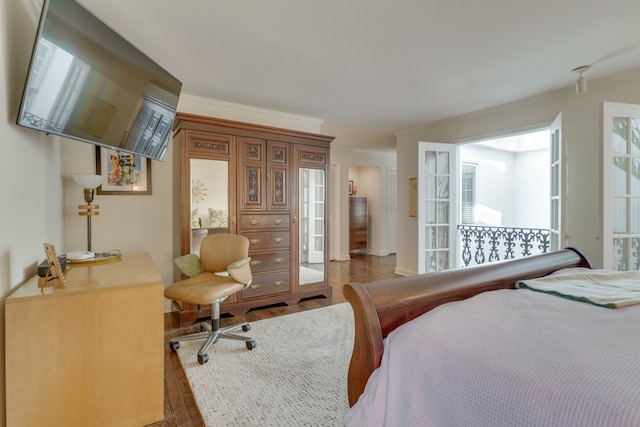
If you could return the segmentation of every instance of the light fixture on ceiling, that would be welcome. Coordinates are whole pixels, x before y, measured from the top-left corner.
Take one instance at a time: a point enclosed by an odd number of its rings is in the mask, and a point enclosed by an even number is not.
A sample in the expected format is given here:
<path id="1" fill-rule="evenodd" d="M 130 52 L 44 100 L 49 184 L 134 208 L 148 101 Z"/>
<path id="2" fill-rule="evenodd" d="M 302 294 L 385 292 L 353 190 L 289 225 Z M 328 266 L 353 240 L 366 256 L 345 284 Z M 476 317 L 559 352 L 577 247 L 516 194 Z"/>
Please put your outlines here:
<path id="1" fill-rule="evenodd" d="M 586 78 L 583 77 L 583 73 L 589 70 L 592 67 L 589 65 L 585 65 L 576 68 L 571 71 L 573 72 L 577 72 L 579 73 L 579 77 L 576 81 L 576 91 L 578 94 L 582 94 L 587 92 L 587 82 Z"/>

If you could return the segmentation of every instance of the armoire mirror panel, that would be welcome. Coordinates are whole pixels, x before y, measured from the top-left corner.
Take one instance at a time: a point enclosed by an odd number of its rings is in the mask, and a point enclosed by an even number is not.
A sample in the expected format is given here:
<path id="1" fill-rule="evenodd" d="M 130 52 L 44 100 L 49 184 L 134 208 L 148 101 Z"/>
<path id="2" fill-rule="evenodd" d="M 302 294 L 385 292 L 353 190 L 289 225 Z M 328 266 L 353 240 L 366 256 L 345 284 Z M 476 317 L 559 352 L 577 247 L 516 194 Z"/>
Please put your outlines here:
<path id="1" fill-rule="evenodd" d="M 299 192 L 299 284 L 303 285 L 318 282 L 325 281 L 325 213 L 326 187 L 324 170 L 308 168 L 299 168 L 298 186 Z"/>
<path id="2" fill-rule="evenodd" d="M 224 160 L 218 160 L 190 158 L 191 209 L 191 253 L 199 253 L 200 243 L 207 234 L 220 233 L 229 233 L 229 203 L 228 162 Z"/>

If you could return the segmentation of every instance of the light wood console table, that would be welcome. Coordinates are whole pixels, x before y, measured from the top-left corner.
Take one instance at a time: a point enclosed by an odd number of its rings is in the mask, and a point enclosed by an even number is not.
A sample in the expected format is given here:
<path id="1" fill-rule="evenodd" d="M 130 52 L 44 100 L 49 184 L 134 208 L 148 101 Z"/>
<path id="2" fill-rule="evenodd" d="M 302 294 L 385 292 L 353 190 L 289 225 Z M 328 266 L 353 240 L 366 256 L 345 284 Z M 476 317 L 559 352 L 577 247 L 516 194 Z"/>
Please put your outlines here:
<path id="1" fill-rule="evenodd" d="M 148 253 L 123 254 L 119 262 L 71 267 L 65 273 L 67 287 L 63 289 L 51 287 L 39 288 L 37 276 L 15 290 L 5 301 L 6 426 L 142 426 L 163 420 L 164 380 L 164 358 L 163 281 Z"/>

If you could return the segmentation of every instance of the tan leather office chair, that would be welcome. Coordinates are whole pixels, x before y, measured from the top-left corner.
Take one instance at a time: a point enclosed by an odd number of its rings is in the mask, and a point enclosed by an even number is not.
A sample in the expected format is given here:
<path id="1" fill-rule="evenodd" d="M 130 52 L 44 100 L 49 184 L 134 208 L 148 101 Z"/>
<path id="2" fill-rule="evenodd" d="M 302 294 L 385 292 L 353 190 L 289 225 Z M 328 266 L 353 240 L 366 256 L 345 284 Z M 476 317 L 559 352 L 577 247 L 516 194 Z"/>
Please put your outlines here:
<path id="1" fill-rule="evenodd" d="M 211 304 L 211 326 L 205 322 L 201 323 L 201 332 L 171 339 L 169 344 L 172 351 L 176 351 L 180 345 L 180 341 L 200 339 L 207 339 L 199 351 L 197 356 L 199 364 L 205 364 L 208 360 L 207 351 L 218 338 L 225 338 L 244 341 L 248 350 L 252 350 L 257 344 L 252 338 L 228 333 L 240 327 L 245 331 L 251 330 L 249 323 L 245 322 L 220 329 L 220 303 L 233 293 L 237 292 L 250 285 L 252 278 L 248 256 L 249 240 L 244 236 L 232 234 L 213 234 L 207 236 L 202 240 L 199 257 L 195 254 L 189 254 L 176 259 L 175 263 L 179 270 L 190 278 L 176 282 L 165 289 L 164 294 L 167 299 L 200 305 Z"/>

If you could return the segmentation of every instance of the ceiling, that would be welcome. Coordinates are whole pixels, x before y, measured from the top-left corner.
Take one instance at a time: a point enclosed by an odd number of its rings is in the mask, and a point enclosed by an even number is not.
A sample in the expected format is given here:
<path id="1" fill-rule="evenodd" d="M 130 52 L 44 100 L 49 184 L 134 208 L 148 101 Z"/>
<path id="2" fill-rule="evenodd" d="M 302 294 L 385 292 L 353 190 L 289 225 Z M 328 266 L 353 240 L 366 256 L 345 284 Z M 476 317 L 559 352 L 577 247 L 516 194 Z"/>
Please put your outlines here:
<path id="1" fill-rule="evenodd" d="M 584 1 L 580 0 L 539 0 L 526 2 L 509 0 L 313 0 L 80 0 L 89 9 L 183 82 L 183 93 L 323 120 L 322 133 L 336 136 L 335 145 L 373 149 L 395 149 L 395 133 L 436 121 L 556 90 L 572 89 L 578 76 L 572 69 L 584 65 L 593 65 L 584 75 L 589 81 L 640 67 L 639 0 Z"/>

